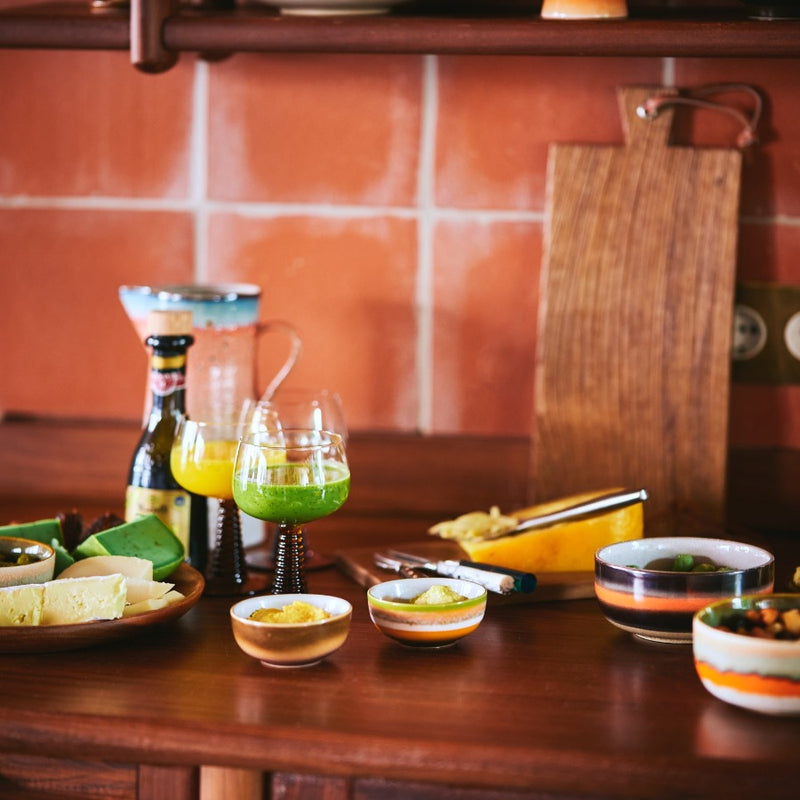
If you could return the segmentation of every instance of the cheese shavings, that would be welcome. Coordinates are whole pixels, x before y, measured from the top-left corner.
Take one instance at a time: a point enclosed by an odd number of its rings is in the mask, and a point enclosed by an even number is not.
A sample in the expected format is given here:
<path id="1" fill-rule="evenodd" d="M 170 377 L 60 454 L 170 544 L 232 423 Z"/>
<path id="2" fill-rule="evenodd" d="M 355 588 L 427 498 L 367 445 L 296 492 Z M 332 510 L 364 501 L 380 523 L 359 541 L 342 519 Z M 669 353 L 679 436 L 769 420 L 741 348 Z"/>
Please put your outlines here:
<path id="1" fill-rule="evenodd" d="M 453 539 L 457 541 L 471 541 L 490 540 L 507 534 L 517 526 L 518 522 L 516 518 L 508 516 L 502 514 L 497 506 L 492 506 L 489 512 L 477 511 L 467 513 L 452 520 L 440 522 L 430 528 L 429 533 L 445 539 Z"/>

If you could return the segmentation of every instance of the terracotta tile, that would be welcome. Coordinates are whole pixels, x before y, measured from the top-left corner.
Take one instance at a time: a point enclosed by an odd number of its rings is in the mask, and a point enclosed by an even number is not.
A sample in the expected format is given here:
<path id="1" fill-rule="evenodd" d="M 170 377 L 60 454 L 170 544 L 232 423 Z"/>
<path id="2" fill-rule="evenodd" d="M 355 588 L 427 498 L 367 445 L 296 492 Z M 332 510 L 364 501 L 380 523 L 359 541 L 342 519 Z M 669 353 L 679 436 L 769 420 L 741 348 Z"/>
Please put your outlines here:
<path id="1" fill-rule="evenodd" d="M 209 152 L 209 190 L 212 198 L 276 202 L 322 202 L 408 205 L 415 197 L 420 118 L 421 59 L 417 57 L 385 56 L 239 56 L 214 66 L 211 74 Z"/>
<path id="2" fill-rule="evenodd" d="M 530 435 L 532 429 L 534 368 L 541 241 L 541 226 L 537 224 L 513 223 L 483 223 L 448 221 L 437 224 L 435 243 L 433 365 L 433 431 L 442 433 Z"/>
<path id="3" fill-rule="evenodd" d="M 746 152 L 743 165 L 741 213 L 753 215 L 800 215 L 800 117 L 797 113 L 797 99 L 800 82 L 800 60 L 770 59 L 727 60 L 722 59 L 686 59 L 675 62 L 675 81 L 677 86 L 685 90 L 726 82 L 742 83 L 758 88 L 764 100 L 763 122 L 759 125 L 760 144 Z M 734 146 L 736 135 L 742 126 L 726 114 L 710 111 L 691 114 L 691 141 L 702 146 Z M 752 108 L 752 102 L 746 93 L 720 95 L 716 98 L 747 112 Z"/>
<path id="4" fill-rule="evenodd" d="M 730 444 L 734 447 L 775 447 L 796 449 L 800 448 L 800 386 L 761 386 L 733 383 L 731 391 L 730 414 Z"/>
<path id="5" fill-rule="evenodd" d="M 627 85 L 660 85 L 661 63 L 659 59 L 595 59 L 515 57 L 448 57 L 439 59 L 439 104 L 437 137 L 436 198 L 440 206 L 470 208 L 544 209 L 547 150 L 549 143 L 623 143 L 616 90 Z"/>
<path id="6" fill-rule="evenodd" d="M 795 225 L 776 223 L 768 224 L 752 223 L 745 221 L 739 225 L 738 256 L 738 279 L 746 281 L 759 281 L 773 283 L 800 283 L 800 262 L 797 257 L 800 252 L 800 228 Z"/>
<path id="7" fill-rule="evenodd" d="M 259 219 L 216 214 L 210 222 L 210 280 L 250 281 L 263 287 L 262 318 L 287 320 L 299 330 L 304 340 L 303 355 L 287 384 L 339 391 L 351 429 L 411 429 L 415 428 L 417 395 L 415 368 L 416 327 L 415 312 L 416 234 L 413 222 L 396 218 L 336 219 L 297 217 Z M 265 341 L 261 360 L 262 386 L 274 375 L 287 350 L 278 333 Z"/>
<path id="8" fill-rule="evenodd" d="M 0 51 L 0 95 L 3 99 L 3 123 L 0 127 L 0 151 L 2 158 L 0 193 L 10 195 L 105 195 L 123 197 L 185 198 L 189 190 L 189 153 L 193 67 L 191 59 L 184 59 L 172 70 L 158 77 L 145 75 L 132 68 L 125 52 Z"/>
<path id="9" fill-rule="evenodd" d="M 189 218 L 182 214 L 51 210 L 0 210 L 0 241 L 3 253 L 3 268 L 0 272 L 0 293 L 4 299 L 4 312 L 0 317 L 0 375 L 0 412 L 14 411 L 55 417 L 113 419 L 141 419 L 146 388 L 147 356 L 118 300 L 118 286 L 125 283 L 185 282 L 190 279 L 192 258 L 192 230 Z"/>

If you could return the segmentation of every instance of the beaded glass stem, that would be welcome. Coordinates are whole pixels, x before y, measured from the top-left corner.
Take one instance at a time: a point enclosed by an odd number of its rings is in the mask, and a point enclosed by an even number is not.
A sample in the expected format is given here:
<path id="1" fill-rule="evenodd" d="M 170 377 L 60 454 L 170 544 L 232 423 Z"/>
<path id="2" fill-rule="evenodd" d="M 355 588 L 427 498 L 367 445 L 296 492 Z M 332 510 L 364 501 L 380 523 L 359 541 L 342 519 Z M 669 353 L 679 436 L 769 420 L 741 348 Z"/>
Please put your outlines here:
<path id="1" fill-rule="evenodd" d="M 238 507 L 232 499 L 220 500 L 216 526 L 215 545 L 206 573 L 206 593 L 210 595 L 227 596 L 247 593 L 246 588 L 248 573 L 244 555 L 244 549 L 242 540 L 240 515 Z"/>
<path id="2" fill-rule="evenodd" d="M 306 593 L 307 589 L 305 574 L 305 553 L 304 532 L 302 527 L 285 524 L 279 524 L 275 530 L 274 565 L 274 575 L 271 590 L 271 594 Z"/>

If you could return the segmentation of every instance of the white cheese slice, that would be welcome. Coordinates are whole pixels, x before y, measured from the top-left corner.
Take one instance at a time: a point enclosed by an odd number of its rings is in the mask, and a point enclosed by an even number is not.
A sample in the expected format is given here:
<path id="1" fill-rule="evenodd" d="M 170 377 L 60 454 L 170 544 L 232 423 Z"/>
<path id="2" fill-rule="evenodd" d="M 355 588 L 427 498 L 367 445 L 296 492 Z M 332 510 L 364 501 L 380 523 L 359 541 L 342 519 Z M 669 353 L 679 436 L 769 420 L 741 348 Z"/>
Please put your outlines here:
<path id="1" fill-rule="evenodd" d="M 87 577 L 116 574 L 121 574 L 128 578 L 147 580 L 153 580 L 153 562 L 147 559 L 129 556 L 93 556 L 78 560 L 60 573 L 58 578 L 68 578 Z"/>
<path id="2" fill-rule="evenodd" d="M 172 590 L 159 597 L 145 599 L 135 603 L 127 605 L 123 612 L 123 617 L 128 617 L 164 608 L 173 603 L 184 598 L 183 594 L 176 590 Z"/>
<path id="3" fill-rule="evenodd" d="M 116 619 L 122 616 L 126 601 L 127 589 L 127 580 L 121 573 L 107 576 L 68 578 L 61 578 L 44 583 L 44 608 L 42 624 L 69 624 L 101 619 Z"/>
<path id="4" fill-rule="evenodd" d="M 170 602 L 163 597 L 160 598 L 153 598 L 147 599 L 131 604 L 125 606 L 123 613 L 123 617 L 130 617 L 156 610 L 166 607 Z"/>
<path id="5" fill-rule="evenodd" d="M 43 615 L 44 589 L 43 584 L 31 584 L 19 586 L 0 588 L 0 625 L 33 626 L 41 624 Z"/>
<path id="6" fill-rule="evenodd" d="M 157 599 L 162 597 L 168 593 L 174 587 L 174 583 L 160 582 L 135 578 L 127 578 L 127 603 L 132 604 L 136 604 L 151 599 Z"/>

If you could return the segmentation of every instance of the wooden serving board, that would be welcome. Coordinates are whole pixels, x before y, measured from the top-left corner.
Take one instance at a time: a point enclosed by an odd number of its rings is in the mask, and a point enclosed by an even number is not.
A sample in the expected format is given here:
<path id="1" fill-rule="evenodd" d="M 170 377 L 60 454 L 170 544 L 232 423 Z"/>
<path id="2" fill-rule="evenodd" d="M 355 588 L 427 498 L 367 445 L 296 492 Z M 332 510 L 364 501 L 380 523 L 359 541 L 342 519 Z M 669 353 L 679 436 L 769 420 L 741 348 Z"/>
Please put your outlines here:
<path id="1" fill-rule="evenodd" d="M 673 111 L 665 108 L 654 120 L 640 119 L 635 111 L 655 89 L 622 89 L 619 98 L 627 142 L 624 146 L 553 145 L 549 155 L 548 193 L 536 373 L 535 422 L 532 443 L 531 500 L 536 502 L 605 486 L 644 486 L 650 493 L 645 515 L 663 515 L 679 509 L 721 522 L 724 512 L 730 361 L 741 154 L 735 149 L 678 147 L 669 145 Z"/>
<path id="2" fill-rule="evenodd" d="M 594 597 L 593 572 L 573 572 L 569 573 L 537 573 L 537 588 L 531 593 L 515 593 L 509 596 L 490 594 L 490 602 L 506 604 L 529 603 Z M 363 547 L 343 549 L 333 553 L 338 568 L 366 589 L 378 583 L 400 577 L 392 572 L 378 568 L 374 563 L 374 552 L 383 552 L 386 548 Z M 427 541 L 415 541 L 395 545 L 394 549 L 433 560 L 468 559 L 467 554 L 455 542 L 438 539 Z"/>

